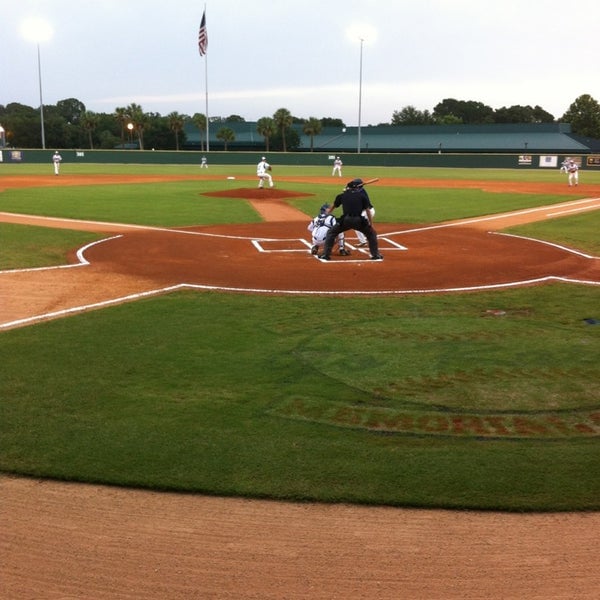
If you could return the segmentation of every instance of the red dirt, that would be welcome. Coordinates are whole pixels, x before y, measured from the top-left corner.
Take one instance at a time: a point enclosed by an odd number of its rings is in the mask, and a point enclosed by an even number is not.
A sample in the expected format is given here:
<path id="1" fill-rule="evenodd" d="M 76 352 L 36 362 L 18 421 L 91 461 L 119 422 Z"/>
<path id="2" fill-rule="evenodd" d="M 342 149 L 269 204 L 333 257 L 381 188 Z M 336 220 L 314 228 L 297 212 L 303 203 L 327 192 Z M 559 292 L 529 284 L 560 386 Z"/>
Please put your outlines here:
<path id="1" fill-rule="evenodd" d="M 344 598 L 464 598 L 593 599 L 600 588 L 599 553 L 600 514 L 517 515 L 292 504 L 155 493 L 4 477 L 0 477 L 3 510 L 0 515 L 3 544 L 2 598 Z M 277 179 L 275 190 L 245 189 L 237 194 L 249 200 L 267 222 L 251 226 L 190 228 L 177 232 L 119 225 L 41 219 L 0 213 L 2 221 L 125 234 L 89 248 L 83 255 L 91 264 L 59 269 L 0 273 L 0 328 L 18 326 L 17 319 L 64 316 L 95 303 L 109 302 L 183 283 L 274 292 L 326 293 L 330 292 L 411 293 L 461 287 L 512 284 L 516 281 L 555 277 L 600 283 L 600 261 L 537 242 L 488 233 L 515 223 L 554 217 L 559 207 L 434 228 L 378 225 L 384 262 L 372 262 L 360 252 L 322 264 L 308 253 L 307 216 L 284 203 L 283 179 Z M 399 180 L 383 179 L 375 185 L 482 188 L 489 191 L 540 192 L 599 198 L 600 186 L 569 188 L 564 184 L 504 184 L 497 182 Z M 58 177 L 0 177 L 0 189 L 17 186 L 79 185 L 192 179 L 188 177 L 62 176 Z M 594 210 L 600 206 L 598 200 L 580 204 L 565 203 L 564 210 Z M 292 181 L 331 182 L 331 178 L 296 178 Z M 235 189 L 222 194 L 233 198 Z"/>

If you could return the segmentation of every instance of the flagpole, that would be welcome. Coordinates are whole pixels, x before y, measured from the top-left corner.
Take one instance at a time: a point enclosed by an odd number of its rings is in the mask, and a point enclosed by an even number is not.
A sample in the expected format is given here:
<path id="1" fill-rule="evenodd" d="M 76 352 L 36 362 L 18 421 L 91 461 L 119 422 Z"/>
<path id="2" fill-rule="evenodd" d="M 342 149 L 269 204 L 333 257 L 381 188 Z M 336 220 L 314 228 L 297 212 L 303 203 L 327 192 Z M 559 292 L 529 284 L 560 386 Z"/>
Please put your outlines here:
<path id="1" fill-rule="evenodd" d="M 207 57 L 207 53 L 204 57 L 205 61 L 205 103 L 206 125 L 206 151 L 208 152 L 210 151 L 209 132 L 209 124 L 208 101 L 208 80 Z"/>
<path id="2" fill-rule="evenodd" d="M 206 151 L 208 152 L 210 148 L 209 135 L 209 125 L 208 102 L 208 78 L 207 55 L 208 38 L 206 24 L 206 3 L 205 5 L 200 26 L 198 37 L 198 44 L 200 56 L 205 58 L 205 96 L 206 138 Z"/>

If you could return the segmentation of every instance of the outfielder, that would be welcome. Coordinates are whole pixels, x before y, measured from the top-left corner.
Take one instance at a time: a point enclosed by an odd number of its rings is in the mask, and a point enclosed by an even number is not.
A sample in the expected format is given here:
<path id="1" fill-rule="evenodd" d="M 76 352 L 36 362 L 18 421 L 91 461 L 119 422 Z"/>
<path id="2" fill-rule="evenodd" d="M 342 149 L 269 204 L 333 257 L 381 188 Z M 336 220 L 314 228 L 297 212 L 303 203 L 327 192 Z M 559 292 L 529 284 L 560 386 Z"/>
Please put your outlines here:
<path id="1" fill-rule="evenodd" d="M 327 234 L 330 230 L 337 222 L 335 217 L 327 212 L 330 206 L 329 204 L 324 204 L 320 209 L 320 213 L 309 223 L 307 228 L 312 234 L 312 241 L 311 254 L 317 255 L 320 249 L 323 248 Z M 346 257 L 350 254 L 345 248 L 345 237 L 343 232 L 337 236 L 337 241 L 339 249 L 339 254 Z"/>
<path id="2" fill-rule="evenodd" d="M 259 180 L 258 189 L 263 188 L 265 179 L 268 180 L 270 187 L 273 187 L 273 180 L 270 172 L 272 169 L 271 165 L 267 162 L 265 157 L 263 156 L 261 160 L 257 166 L 257 176 Z"/>
<path id="3" fill-rule="evenodd" d="M 62 160 L 62 156 L 60 155 L 58 151 L 55 151 L 53 156 L 52 159 L 54 169 L 54 173 L 55 175 L 59 175 L 60 169 L 60 165 Z"/>

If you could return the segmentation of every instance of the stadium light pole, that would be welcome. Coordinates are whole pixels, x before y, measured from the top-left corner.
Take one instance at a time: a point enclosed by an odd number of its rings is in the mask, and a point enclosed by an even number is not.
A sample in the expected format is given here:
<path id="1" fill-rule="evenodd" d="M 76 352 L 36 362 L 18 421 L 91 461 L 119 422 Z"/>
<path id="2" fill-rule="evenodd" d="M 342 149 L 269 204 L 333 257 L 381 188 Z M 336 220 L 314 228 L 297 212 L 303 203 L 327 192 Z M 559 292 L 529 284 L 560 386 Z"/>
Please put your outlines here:
<path id="1" fill-rule="evenodd" d="M 360 56 L 359 79 L 359 88 L 358 111 L 358 134 L 357 149 L 357 153 L 361 153 L 361 124 L 362 102 L 362 83 L 363 61 L 363 50 L 364 38 L 360 37 Z"/>
<path id="2" fill-rule="evenodd" d="M 42 20 L 36 19 L 26 21 L 22 27 L 22 32 L 25 38 L 30 41 L 36 43 L 37 47 L 38 77 L 40 105 L 40 116 L 41 136 L 42 148 L 46 149 L 45 140 L 45 133 L 43 103 L 42 82 L 40 43 L 49 40 L 52 35 L 52 28 L 48 23 Z"/>
<path id="3" fill-rule="evenodd" d="M 357 152 L 360 153 L 362 144 L 361 139 L 362 113 L 362 90 L 363 68 L 363 47 L 365 42 L 371 43 L 377 39 L 377 31 L 375 27 L 367 23 L 361 22 L 350 25 L 346 30 L 348 40 L 355 44 L 357 39 L 360 41 L 359 85 L 358 104 L 358 135 Z"/>

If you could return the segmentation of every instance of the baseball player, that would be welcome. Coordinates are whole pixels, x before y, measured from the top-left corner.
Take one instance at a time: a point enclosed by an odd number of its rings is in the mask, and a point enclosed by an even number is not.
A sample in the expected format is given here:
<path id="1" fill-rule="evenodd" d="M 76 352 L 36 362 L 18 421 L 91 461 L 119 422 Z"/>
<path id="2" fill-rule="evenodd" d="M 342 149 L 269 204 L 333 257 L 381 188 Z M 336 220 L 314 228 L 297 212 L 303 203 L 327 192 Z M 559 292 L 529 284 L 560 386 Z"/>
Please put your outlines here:
<path id="1" fill-rule="evenodd" d="M 325 211 L 329 214 L 338 207 L 342 205 L 343 215 L 329 231 L 326 237 L 323 253 L 318 257 L 323 260 L 330 260 L 331 251 L 336 237 L 342 232 L 352 229 L 364 233 L 368 243 L 372 260 L 382 260 L 383 256 L 379 254 L 377 234 L 372 225 L 372 218 L 368 209 L 372 206 L 363 188 L 364 184 L 363 179 L 355 179 L 348 183 L 344 191 L 336 196 L 334 203 Z"/>
<path id="2" fill-rule="evenodd" d="M 573 185 L 578 186 L 578 173 L 579 167 L 572 158 L 567 165 L 568 175 L 568 185 L 571 186 Z"/>
<path id="3" fill-rule="evenodd" d="M 337 173 L 339 177 L 342 177 L 342 167 L 343 163 L 339 156 L 337 156 L 334 161 L 333 166 L 332 176 L 333 176 Z"/>
<path id="4" fill-rule="evenodd" d="M 367 246 L 367 239 L 365 234 L 357 230 L 356 233 L 358 240 L 357 247 L 362 248 Z M 367 209 L 370 214 L 371 218 L 371 223 L 375 213 L 375 209 L 372 205 L 371 208 Z M 361 214 L 362 216 L 367 217 L 365 210 Z"/>
<path id="5" fill-rule="evenodd" d="M 326 213 L 330 205 L 325 203 L 320 209 L 320 213 L 309 223 L 307 228 L 312 234 L 312 241 L 311 254 L 317 255 L 319 251 L 324 245 L 326 237 L 329 231 L 336 223 L 336 219 L 333 215 Z M 339 249 L 339 254 L 346 257 L 350 254 L 345 248 L 345 237 L 342 231 L 337 237 L 337 241 Z"/>
<path id="6" fill-rule="evenodd" d="M 568 165 L 571 159 L 568 157 L 567 157 L 561 162 L 560 172 L 563 173 L 567 174 L 568 172 Z"/>
<path id="7" fill-rule="evenodd" d="M 260 161 L 257 165 L 257 176 L 259 180 L 258 187 L 259 189 L 263 188 L 265 179 L 268 180 L 270 188 L 274 186 L 273 180 L 270 172 L 272 169 L 271 165 L 267 162 L 265 157 L 263 156 Z"/>
<path id="8" fill-rule="evenodd" d="M 366 210 L 370 213 L 371 219 L 371 223 L 375 214 L 375 210 L 371 202 L 366 189 L 365 190 L 364 185 L 361 189 L 361 193 L 365 196 L 368 201 L 369 208 L 365 210 L 360 215 L 367 218 Z M 361 248 L 367 246 L 367 239 L 365 234 L 357 230 L 356 233 L 358 240 L 357 247 Z"/>
<path id="9" fill-rule="evenodd" d="M 59 175 L 60 168 L 60 164 L 62 160 L 62 156 L 60 155 L 58 151 L 55 151 L 53 156 L 52 159 L 54 169 L 54 173 L 55 175 Z"/>

